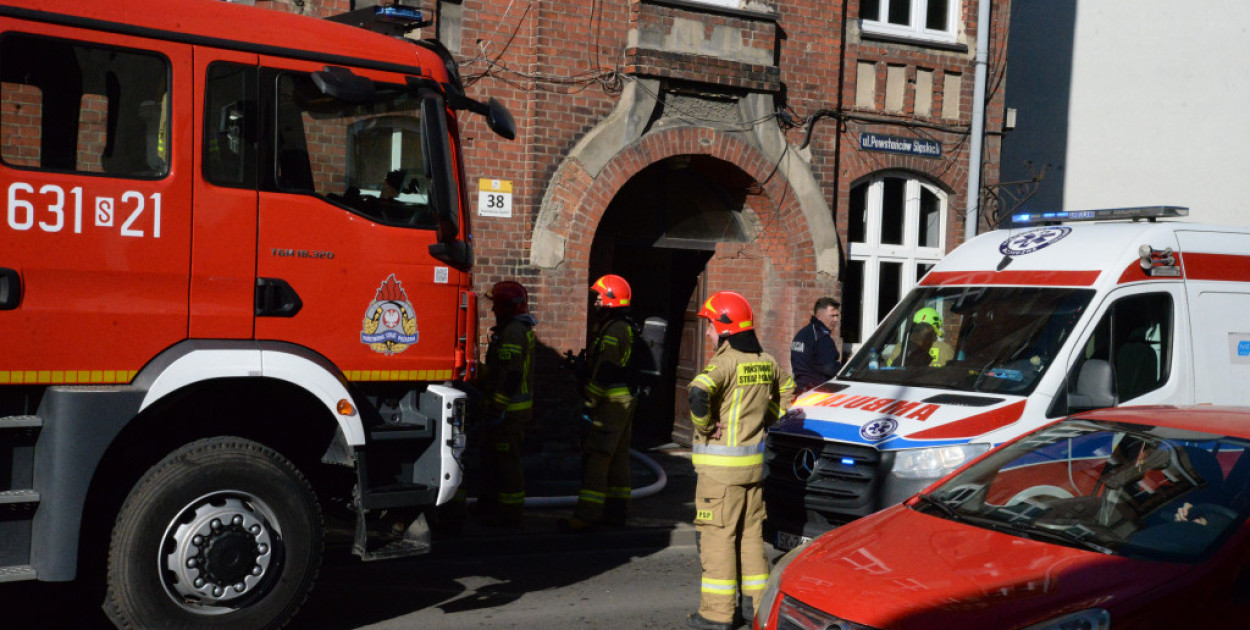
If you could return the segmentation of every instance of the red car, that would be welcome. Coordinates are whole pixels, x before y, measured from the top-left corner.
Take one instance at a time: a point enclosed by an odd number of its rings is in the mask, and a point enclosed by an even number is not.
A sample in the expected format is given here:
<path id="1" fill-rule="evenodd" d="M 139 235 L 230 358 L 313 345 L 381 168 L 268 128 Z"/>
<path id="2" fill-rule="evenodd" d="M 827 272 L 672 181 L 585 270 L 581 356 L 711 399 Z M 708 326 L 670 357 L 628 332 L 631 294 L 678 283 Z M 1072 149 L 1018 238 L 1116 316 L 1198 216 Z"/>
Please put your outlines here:
<path id="1" fill-rule="evenodd" d="M 1250 529 L 1245 522 L 1250 508 L 1250 410 L 1204 406 L 1118 408 L 1085 413 L 1056 422 L 998 447 L 909 500 L 830 532 L 779 559 L 764 593 L 754 627 L 769 630 L 887 630 L 900 629 L 1070 630 L 1210 628 L 1250 628 Z"/>

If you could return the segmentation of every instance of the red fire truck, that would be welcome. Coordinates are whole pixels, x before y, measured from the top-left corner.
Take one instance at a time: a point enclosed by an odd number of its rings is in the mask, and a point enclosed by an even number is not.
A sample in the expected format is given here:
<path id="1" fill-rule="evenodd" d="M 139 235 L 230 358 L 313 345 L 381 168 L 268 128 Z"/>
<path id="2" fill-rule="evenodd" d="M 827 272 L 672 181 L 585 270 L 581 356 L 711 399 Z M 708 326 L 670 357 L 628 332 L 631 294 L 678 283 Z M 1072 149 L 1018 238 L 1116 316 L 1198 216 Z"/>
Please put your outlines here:
<path id="1" fill-rule="evenodd" d="M 319 569 L 327 518 L 342 514 L 357 554 L 367 559 L 423 553 L 430 547 L 426 513 L 453 495 L 460 481 L 465 394 L 455 387 L 476 368 L 477 308 L 471 278 L 473 255 L 456 112 L 471 110 L 507 139 L 516 134 L 512 118 L 498 102 L 481 103 L 465 96 L 455 63 L 440 45 L 377 34 L 349 25 L 211 0 L 4 0 L 0 5 L 0 183 L 6 204 L 0 222 L 0 581 L 101 579 L 107 615 L 124 627 L 278 627 L 302 604 Z M 394 28 L 397 7 L 377 10 Z"/>

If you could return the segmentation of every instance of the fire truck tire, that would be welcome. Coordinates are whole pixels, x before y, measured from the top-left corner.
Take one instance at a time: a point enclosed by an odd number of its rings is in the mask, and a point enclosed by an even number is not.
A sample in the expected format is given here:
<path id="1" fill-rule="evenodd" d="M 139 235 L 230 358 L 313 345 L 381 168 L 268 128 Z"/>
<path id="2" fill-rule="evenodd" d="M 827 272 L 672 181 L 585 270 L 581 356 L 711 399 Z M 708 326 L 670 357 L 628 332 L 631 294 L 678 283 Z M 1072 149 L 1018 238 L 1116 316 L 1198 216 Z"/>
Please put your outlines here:
<path id="1" fill-rule="evenodd" d="M 234 437 L 218 437 L 195 441 L 176 450 L 146 472 L 126 498 L 113 529 L 108 558 L 107 590 L 103 609 L 119 628 L 199 628 L 266 629 L 283 627 L 305 601 L 319 571 L 323 546 L 323 526 L 319 504 L 307 480 L 286 457 L 258 443 Z"/>

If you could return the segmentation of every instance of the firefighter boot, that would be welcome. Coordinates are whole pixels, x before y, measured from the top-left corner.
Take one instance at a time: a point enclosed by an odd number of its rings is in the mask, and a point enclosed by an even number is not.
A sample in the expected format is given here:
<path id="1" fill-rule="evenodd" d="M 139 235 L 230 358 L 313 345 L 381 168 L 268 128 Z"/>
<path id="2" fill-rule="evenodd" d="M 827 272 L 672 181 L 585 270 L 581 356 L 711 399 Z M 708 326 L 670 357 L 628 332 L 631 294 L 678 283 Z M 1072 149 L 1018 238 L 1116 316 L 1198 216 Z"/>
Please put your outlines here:
<path id="1" fill-rule="evenodd" d="M 557 528 L 560 532 L 567 533 L 587 533 L 595 531 L 599 528 L 597 523 L 584 520 L 576 516 L 557 521 Z"/>
<path id="2" fill-rule="evenodd" d="M 728 622 L 718 622 L 707 619 L 697 612 L 694 612 L 687 616 L 686 621 L 686 625 L 697 630 L 733 630 L 735 624 Z"/>

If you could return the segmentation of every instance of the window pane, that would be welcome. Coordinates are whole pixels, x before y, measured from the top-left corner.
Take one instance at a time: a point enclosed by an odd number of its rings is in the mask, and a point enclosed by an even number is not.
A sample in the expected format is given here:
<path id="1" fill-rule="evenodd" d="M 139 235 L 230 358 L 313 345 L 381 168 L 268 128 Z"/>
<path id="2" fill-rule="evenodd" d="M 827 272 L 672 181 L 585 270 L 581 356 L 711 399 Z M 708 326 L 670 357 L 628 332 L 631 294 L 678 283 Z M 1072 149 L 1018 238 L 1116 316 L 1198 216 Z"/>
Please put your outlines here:
<path id="1" fill-rule="evenodd" d="M 205 179 L 217 185 L 255 189 L 257 172 L 256 129 L 259 112 L 257 101 L 257 70 L 253 67 L 215 62 L 208 70 L 206 82 L 206 96 L 203 170 Z"/>
<path id="2" fill-rule="evenodd" d="M 878 291 L 878 322 L 885 317 L 898 302 L 901 296 L 902 282 L 902 273 L 903 265 L 899 262 L 881 262 Z"/>
<path id="3" fill-rule="evenodd" d="M 930 190 L 921 186 L 920 205 L 918 216 L 918 247 L 940 247 L 940 210 L 938 197 Z"/>
<path id="4" fill-rule="evenodd" d="M 917 283 L 933 268 L 934 264 L 928 264 L 922 263 L 916 265 L 916 279 Z"/>
<path id="5" fill-rule="evenodd" d="M 926 14 L 926 29 L 946 31 L 948 27 L 948 16 L 950 0 L 928 0 L 928 4 Z"/>
<path id="6" fill-rule="evenodd" d="M 905 26 L 910 25 L 911 2 L 918 0 L 888 0 L 888 23 Z"/>
<path id="7" fill-rule="evenodd" d="M 862 309 L 864 298 L 863 287 L 864 262 L 860 260 L 849 260 L 844 273 L 842 291 L 843 299 L 841 309 L 841 331 L 844 342 L 857 343 L 861 342 L 864 336 L 861 326 Z"/>
<path id="8" fill-rule="evenodd" d="M 339 101 L 324 97 L 309 75 L 288 73 L 281 76 L 278 83 L 277 130 L 277 185 L 281 191 L 319 195 L 379 223 L 403 227 L 435 229 L 438 221 L 428 200 L 433 174 L 429 171 L 418 99 L 406 86 L 377 84 L 375 100 L 365 103 Z"/>
<path id="9" fill-rule="evenodd" d="M 0 45 L 0 128 L 4 147 L 0 159 L 15 165 L 59 170 L 97 172 L 133 177 L 157 177 L 168 172 L 169 69 L 166 60 L 158 55 L 10 33 Z"/>
<path id="10" fill-rule="evenodd" d="M 902 245 L 903 241 L 905 208 L 905 188 L 906 180 L 898 178 L 886 178 L 883 182 L 881 218 L 881 244 Z"/>
<path id="11" fill-rule="evenodd" d="M 865 242 L 866 238 L 867 209 L 866 198 L 869 186 L 866 182 L 851 189 L 848 213 L 848 232 L 847 236 L 848 242 L 861 243 Z"/>
<path id="12" fill-rule="evenodd" d="M 862 0 L 860 4 L 860 18 L 865 20 L 876 21 L 880 21 L 880 7 L 879 0 Z"/>
<path id="13" fill-rule="evenodd" d="M 1148 294 L 1125 298 L 1117 302 L 1109 315 L 1114 318 L 1111 330 L 1113 342 L 1113 364 L 1119 400 L 1125 402 L 1160 387 L 1167 381 L 1171 337 L 1172 303 L 1169 294 Z"/>

